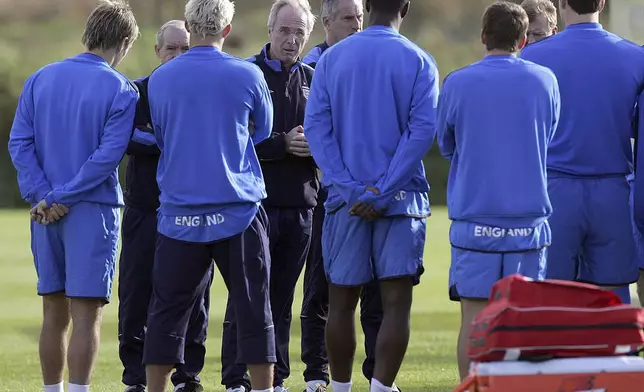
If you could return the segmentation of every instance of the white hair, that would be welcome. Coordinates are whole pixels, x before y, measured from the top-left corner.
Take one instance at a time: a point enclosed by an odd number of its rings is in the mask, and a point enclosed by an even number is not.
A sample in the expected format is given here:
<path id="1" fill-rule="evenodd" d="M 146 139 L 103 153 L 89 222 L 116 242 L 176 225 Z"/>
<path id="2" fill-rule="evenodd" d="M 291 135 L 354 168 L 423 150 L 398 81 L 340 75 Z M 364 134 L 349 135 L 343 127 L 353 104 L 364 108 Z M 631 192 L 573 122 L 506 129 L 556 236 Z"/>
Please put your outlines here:
<path id="1" fill-rule="evenodd" d="M 189 0 L 185 8 L 185 18 L 191 33 L 205 38 L 207 36 L 215 36 L 221 33 L 232 21 L 235 11 L 234 3 L 230 0 Z"/>
<path id="2" fill-rule="evenodd" d="M 176 28 L 180 30 L 184 30 L 185 28 L 185 22 L 180 20 L 170 20 L 161 26 L 156 35 L 156 44 L 158 47 L 162 47 L 164 43 L 164 34 L 167 29 L 171 27 L 172 27 Z"/>
<path id="3" fill-rule="evenodd" d="M 340 0 L 323 0 L 322 2 L 320 15 L 322 19 L 326 18 L 335 19 L 337 12 L 337 8 L 339 4 Z M 362 6 L 362 1 L 357 1 L 361 8 Z"/>
<path id="4" fill-rule="evenodd" d="M 339 0 L 324 0 L 322 1 L 321 10 L 321 17 L 324 18 L 333 18 L 336 12 L 336 8 L 338 4 Z"/>
<path id="5" fill-rule="evenodd" d="M 315 23 L 315 16 L 309 3 L 308 0 L 276 0 L 273 4 L 270 11 L 267 25 L 270 31 L 274 28 L 279 13 L 284 7 L 289 6 L 303 12 L 306 20 L 307 30 L 307 34 L 310 34 L 313 30 Z"/>

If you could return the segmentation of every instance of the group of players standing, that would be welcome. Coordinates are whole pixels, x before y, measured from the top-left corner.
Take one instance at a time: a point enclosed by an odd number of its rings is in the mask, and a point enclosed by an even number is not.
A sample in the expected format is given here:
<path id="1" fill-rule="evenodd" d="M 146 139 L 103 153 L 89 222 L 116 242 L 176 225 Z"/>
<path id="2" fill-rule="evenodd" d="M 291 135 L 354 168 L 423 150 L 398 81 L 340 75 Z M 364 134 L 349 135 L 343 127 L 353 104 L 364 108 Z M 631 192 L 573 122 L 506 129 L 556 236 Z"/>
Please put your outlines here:
<path id="1" fill-rule="evenodd" d="M 517 273 L 536 279 L 548 278 L 592 283 L 617 293 L 625 303 L 630 303 L 629 284 L 637 282 L 640 293 L 643 287 L 644 256 L 640 234 L 644 228 L 642 184 L 635 175 L 636 162 L 643 145 L 637 143 L 637 130 L 644 117 L 640 114 L 644 108 L 644 48 L 605 30 L 599 23 L 599 16 L 605 5 L 605 0 L 560 0 L 559 7 L 566 30 L 557 34 L 557 10 L 550 0 L 525 0 L 521 7 L 507 3 L 499 3 L 488 7 L 483 19 L 482 40 L 488 55 L 481 61 L 452 73 L 445 78 L 438 107 L 438 145 L 443 155 L 452 161 L 448 184 L 448 208 L 451 225 L 452 262 L 450 272 L 450 298 L 461 301 L 462 321 L 458 344 L 459 373 L 463 379 L 469 370 L 467 347 L 472 318 L 484 307 L 492 285 L 502 276 Z"/>
<path id="2" fill-rule="evenodd" d="M 370 24 L 362 33 L 363 4 L 358 0 L 323 0 L 321 9 L 327 40 L 299 59 L 316 21 L 306 0 L 276 0 L 268 20 L 270 43 L 246 62 L 221 51 L 230 30 L 235 6 L 228 0 L 188 0 L 184 21 L 169 21 L 158 31 L 156 53 L 163 64 L 148 77 L 131 82 L 113 69 L 126 56 L 139 32 L 130 7 L 118 1 L 103 2 L 90 16 L 82 40 L 88 52 L 40 69 L 25 82 L 8 145 L 24 199 L 32 204 L 32 247 L 45 311 L 39 351 L 46 392 L 61 392 L 65 358 L 69 366 L 69 392 L 88 391 L 98 346 L 102 307 L 110 299 L 120 228 L 120 207 L 125 204 L 119 282 L 119 343 L 126 391 L 164 391 L 171 373 L 176 392 L 202 391 L 198 375 L 204 367 L 210 288 L 216 264 L 229 291 L 223 334 L 222 382 L 230 392 L 282 391 L 290 372 L 288 354 L 292 305 L 296 283 L 306 263 L 302 312 L 302 350 L 308 392 L 349 391 L 356 344 L 353 316 L 360 299 L 367 357 L 362 369 L 374 392 L 391 392 L 409 341 L 411 294 L 421 275 L 429 192 L 422 161 L 437 135 L 440 150 L 451 162 L 448 189 L 451 246 L 450 297 L 461 302 L 462 320 L 458 351 L 460 377 L 466 376 L 469 366 L 465 352 L 471 318 L 483 307 L 493 282 L 508 274 L 586 281 L 617 290 L 628 301 L 628 285 L 639 279 L 629 195 L 633 193 L 635 222 L 644 223 L 630 141 L 635 134 L 638 97 L 644 87 L 644 50 L 604 30 L 598 23 L 604 0 L 562 0 L 559 5 L 567 28 L 556 36 L 556 8 L 547 0 L 526 0 L 522 6 L 500 1 L 486 9 L 481 37 L 487 52 L 483 60 L 447 75 L 439 98 L 439 74 L 433 58 L 397 32 L 410 9 L 409 0 L 367 0 Z M 126 150 L 129 157 L 124 204 L 116 168 Z M 67 353 L 66 334 L 71 321 L 75 324 Z"/>

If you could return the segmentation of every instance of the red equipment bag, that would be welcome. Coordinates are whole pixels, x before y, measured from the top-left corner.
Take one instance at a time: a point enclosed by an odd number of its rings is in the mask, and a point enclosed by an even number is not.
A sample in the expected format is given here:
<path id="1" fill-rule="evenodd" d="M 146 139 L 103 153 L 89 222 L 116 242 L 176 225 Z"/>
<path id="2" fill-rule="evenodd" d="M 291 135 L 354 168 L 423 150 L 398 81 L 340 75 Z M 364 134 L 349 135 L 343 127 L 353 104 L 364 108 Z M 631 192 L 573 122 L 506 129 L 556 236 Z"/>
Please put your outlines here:
<path id="1" fill-rule="evenodd" d="M 517 274 L 513 274 L 500 280 L 492 288 L 489 303 L 503 299 L 519 307 L 548 306 L 588 307 L 594 308 L 618 305 L 622 303 L 619 297 L 613 292 L 604 290 L 594 285 L 576 282 L 555 280 L 535 281 Z"/>
<path id="2" fill-rule="evenodd" d="M 472 325 L 468 354 L 470 359 L 477 362 L 508 360 L 525 360 L 538 361 L 556 358 L 623 355 L 644 346 L 644 309 L 619 304 L 619 299 L 613 293 L 578 283 L 553 281 L 537 282 L 527 280 L 519 276 L 510 276 L 496 283 L 492 291 L 492 297 L 486 308 L 475 317 Z"/>

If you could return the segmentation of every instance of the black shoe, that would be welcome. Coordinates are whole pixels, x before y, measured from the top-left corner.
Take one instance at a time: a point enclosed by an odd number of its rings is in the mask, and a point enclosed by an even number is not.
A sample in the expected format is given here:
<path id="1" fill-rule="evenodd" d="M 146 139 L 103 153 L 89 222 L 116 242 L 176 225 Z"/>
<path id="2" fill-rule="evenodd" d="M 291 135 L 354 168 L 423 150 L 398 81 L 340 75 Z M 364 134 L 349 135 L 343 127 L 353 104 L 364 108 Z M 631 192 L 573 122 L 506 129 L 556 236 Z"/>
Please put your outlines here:
<path id="1" fill-rule="evenodd" d="M 203 387 L 200 383 L 194 382 L 187 382 L 183 387 L 176 389 L 175 388 L 175 392 L 204 392 L 204 388 Z"/>
<path id="2" fill-rule="evenodd" d="M 134 385 L 132 386 L 128 386 L 125 390 L 124 392 L 145 392 L 146 390 L 145 386 L 141 385 Z"/>

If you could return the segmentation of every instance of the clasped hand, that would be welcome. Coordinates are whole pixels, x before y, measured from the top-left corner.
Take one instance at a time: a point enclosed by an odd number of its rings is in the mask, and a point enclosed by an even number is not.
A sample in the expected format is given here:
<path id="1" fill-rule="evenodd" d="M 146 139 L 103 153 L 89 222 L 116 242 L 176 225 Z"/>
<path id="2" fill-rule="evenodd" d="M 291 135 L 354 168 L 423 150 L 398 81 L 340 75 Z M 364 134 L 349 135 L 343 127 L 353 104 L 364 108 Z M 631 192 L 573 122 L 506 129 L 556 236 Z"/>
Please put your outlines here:
<path id="1" fill-rule="evenodd" d="M 373 221 L 377 219 L 381 216 L 382 212 L 377 210 L 370 204 L 365 204 L 358 201 L 349 209 L 350 215 L 359 217 L 368 221 Z M 378 188 L 369 186 L 370 187 L 366 187 L 366 191 L 368 191 L 378 195 L 380 194 L 380 190 Z"/>
<path id="2" fill-rule="evenodd" d="M 46 201 L 43 200 L 30 210 L 30 214 L 31 220 L 35 222 L 43 225 L 47 225 L 51 223 L 59 221 L 61 218 L 69 212 L 69 208 L 62 204 L 54 203 L 50 206 L 48 206 Z"/>
<path id="3" fill-rule="evenodd" d="M 311 153 L 309 147 L 308 142 L 304 134 L 304 130 L 302 126 L 297 126 L 287 133 L 285 138 L 286 152 L 290 153 L 299 157 L 311 157 Z"/>

